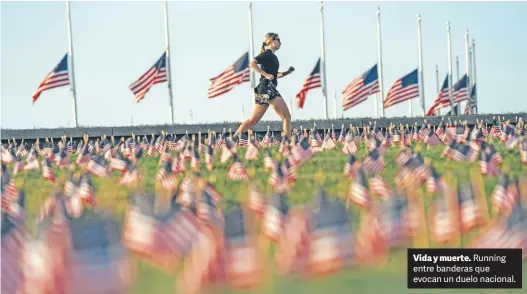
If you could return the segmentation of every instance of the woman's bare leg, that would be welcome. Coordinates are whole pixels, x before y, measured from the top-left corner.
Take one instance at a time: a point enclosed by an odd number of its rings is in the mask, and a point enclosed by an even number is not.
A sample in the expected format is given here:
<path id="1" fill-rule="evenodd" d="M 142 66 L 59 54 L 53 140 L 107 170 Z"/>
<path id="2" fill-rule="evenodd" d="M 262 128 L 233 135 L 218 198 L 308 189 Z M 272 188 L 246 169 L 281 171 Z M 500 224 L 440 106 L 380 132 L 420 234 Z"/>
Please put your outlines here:
<path id="1" fill-rule="evenodd" d="M 245 132 L 256 125 L 259 122 L 266 112 L 268 108 L 268 105 L 265 105 L 255 104 L 253 111 L 253 112 L 250 118 L 242 123 L 236 132 L 235 131 L 234 137 L 236 137 Z"/>
<path id="2" fill-rule="evenodd" d="M 282 97 L 277 97 L 271 101 L 270 102 L 270 103 L 277 114 L 279 115 L 283 122 L 283 131 L 287 138 L 290 138 L 292 134 L 291 133 L 291 116 L 288 108 L 287 105 Z"/>

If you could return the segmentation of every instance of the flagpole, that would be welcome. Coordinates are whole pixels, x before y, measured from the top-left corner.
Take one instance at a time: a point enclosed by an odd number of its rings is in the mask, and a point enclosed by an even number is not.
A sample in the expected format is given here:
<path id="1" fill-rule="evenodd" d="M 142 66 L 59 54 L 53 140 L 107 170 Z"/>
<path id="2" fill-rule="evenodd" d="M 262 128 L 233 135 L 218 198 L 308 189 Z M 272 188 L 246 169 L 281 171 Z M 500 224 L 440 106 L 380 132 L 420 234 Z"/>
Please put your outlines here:
<path id="1" fill-rule="evenodd" d="M 440 92 L 439 75 L 439 71 L 437 63 L 435 66 L 436 83 L 436 93 L 439 93 Z M 442 107 L 439 107 L 439 115 L 441 115 L 442 109 Z"/>
<path id="2" fill-rule="evenodd" d="M 471 94 L 471 76 L 470 55 L 470 48 L 469 33 L 468 28 L 465 32 L 465 47 L 466 63 L 465 63 L 467 79 L 467 103 L 469 103 L 469 114 L 471 114 L 470 106 Z"/>
<path id="3" fill-rule="evenodd" d="M 336 120 L 337 118 L 337 114 L 338 116 L 337 109 L 337 92 L 338 91 L 334 90 L 334 99 L 333 103 L 334 109 L 334 116 Z"/>
<path id="4" fill-rule="evenodd" d="M 451 45 L 451 28 L 449 20 L 447 23 L 447 44 L 448 50 L 447 54 L 448 60 L 448 64 L 449 84 L 449 98 L 451 110 L 451 115 L 455 115 L 454 110 L 453 97 L 453 93 L 452 89 L 453 85 L 452 76 L 453 75 L 452 70 L 452 66 Z"/>
<path id="5" fill-rule="evenodd" d="M 460 82 L 460 69 L 459 56 L 456 56 L 456 82 L 457 80 L 456 84 L 459 80 Z M 460 111 L 461 103 L 462 102 L 458 102 L 457 104 L 458 108 L 458 111 Z M 457 112 L 456 115 L 458 114 Z"/>
<path id="6" fill-rule="evenodd" d="M 378 69 L 379 89 L 380 101 L 380 105 L 378 113 L 379 113 L 380 117 L 384 117 L 384 94 L 383 90 L 382 59 L 382 55 L 381 34 L 381 24 L 380 11 L 380 7 L 377 7 L 377 32 L 378 54 Z"/>
<path id="7" fill-rule="evenodd" d="M 321 75 L 321 81 L 323 97 L 324 109 L 324 119 L 328 119 L 328 115 L 327 94 L 327 88 L 326 69 L 325 46 L 324 23 L 323 10 L 324 6 L 323 5 L 323 1 L 320 1 L 320 21 L 321 55 L 320 69 Z"/>
<path id="8" fill-rule="evenodd" d="M 435 66 L 436 83 L 436 91 L 438 94 L 440 90 L 439 81 L 439 71 L 437 63 Z"/>
<path id="9" fill-rule="evenodd" d="M 71 15 L 70 10 L 69 1 L 66 1 L 67 19 L 67 26 L 69 43 L 68 50 L 70 65 L 71 70 L 67 70 L 71 76 L 71 84 L 70 88 L 72 93 L 73 119 L 73 127 L 77 128 L 78 124 L 77 107 L 77 102 L 74 69 L 73 46 L 72 34 L 71 21 Z"/>
<path id="10" fill-rule="evenodd" d="M 254 60 L 254 42 L 253 31 L 252 10 L 252 1 L 249 1 L 248 6 L 248 14 L 249 36 L 249 60 L 250 62 L 253 58 Z M 255 94 L 253 90 L 255 87 L 255 75 L 254 71 L 250 68 L 250 83 L 251 87 L 250 89 L 253 103 L 255 103 L 255 98 L 254 96 Z"/>
<path id="11" fill-rule="evenodd" d="M 473 84 L 477 87 L 476 72 L 476 49 L 475 40 L 473 37 L 472 42 L 472 52 L 473 72 Z M 474 97 L 474 103 L 475 105 L 474 114 L 478 114 L 479 113 L 478 100 L 478 91 L 476 88 L 476 91 Z"/>
<path id="12" fill-rule="evenodd" d="M 169 97 L 169 114 L 170 118 L 169 120 L 170 124 L 174 124 L 173 105 L 173 97 L 172 90 L 171 73 L 170 52 L 169 31 L 168 20 L 167 1 L 164 1 L 164 6 L 163 4 L 164 12 L 165 37 L 165 42 L 166 50 L 165 48 L 166 57 L 167 77 Z"/>
<path id="13" fill-rule="evenodd" d="M 459 60 L 459 56 L 456 56 L 456 81 L 459 81 L 460 77 L 460 70 L 459 65 L 460 67 Z"/>
<path id="14" fill-rule="evenodd" d="M 244 106 L 242 103 L 241 107 L 241 111 L 242 121 L 245 121 L 245 115 Z"/>
<path id="15" fill-rule="evenodd" d="M 292 120 L 293 118 L 293 109 L 294 111 L 293 104 L 293 98 L 290 98 L 289 101 L 289 107 Z"/>
<path id="16" fill-rule="evenodd" d="M 420 91 L 420 100 L 422 115 L 424 117 L 426 112 L 425 107 L 425 101 L 424 84 L 423 63 L 422 43 L 421 24 L 421 17 L 419 13 L 417 16 L 417 21 L 418 43 L 418 50 L 419 66 L 418 64 Z"/>

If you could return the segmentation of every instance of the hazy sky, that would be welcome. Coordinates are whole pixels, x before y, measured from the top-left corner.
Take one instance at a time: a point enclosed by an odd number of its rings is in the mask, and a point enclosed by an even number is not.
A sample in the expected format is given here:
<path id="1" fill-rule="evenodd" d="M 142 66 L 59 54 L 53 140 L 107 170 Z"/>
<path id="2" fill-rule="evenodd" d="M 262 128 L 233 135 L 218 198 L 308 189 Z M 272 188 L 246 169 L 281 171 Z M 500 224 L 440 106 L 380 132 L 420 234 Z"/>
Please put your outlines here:
<path id="1" fill-rule="evenodd" d="M 527 81 L 527 33 L 526 2 L 325 2 L 325 28 L 329 114 L 333 118 L 333 90 L 337 91 L 338 116 L 342 116 L 341 91 L 354 78 L 377 62 L 376 23 L 376 5 L 381 7 L 384 87 L 386 94 L 395 80 L 416 68 L 418 63 L 416 13 L 422 15 L 425 99 L 428 108 L 436 96 L 435 64 L 439 66 L 441 82 L 447 73 L 447 51 L 446 20 L 452 23 L 452 49 L 454 79 L 456 75 L 455 56 L 459 56 L 461 76 L 465 71 L 465 28 L 476 39 L 477 77 L 480 112 L 502 112 L 527 110 L 525 95 L 520 89 Z M 162 55 L 164 48 L 163 2 L 71 2 L 71 10 L 79 125 L 128 125 L 168 123 L 168 92 L 166 84 L 155 85 L 140 104 L 136 104 L 128 87 Z M 242 84 L 229 93 L 211 100 L 206 97 L 210 79 L 223 71 L 248 49 L 248 6 L 246 1 L 226 2 L 168 2 L 172 66 L 172 78 L 176 124 L 188 122 L 189 110 L 193 110 L 193 122 L 241 121 L 241 105 L 245 106 L 245 117 L 253 110 L 249 83 Z M 24 128 L 72 126 L 72 108 L 71 93 L 68 87 L 43 92 L 36 104 L 32 105 L 31 95 L 68 49 L 65 2 L 19 2 L 1 2 L 1 128 Z M 253 3 L 253 21 L 255 52 L 267 32 L 279 32 L 283 45 L 277 53 L 283 71 L 293 64 L 295 73 L 281 80 L 278 88 L 286 100 L 293 99 L 320 55 L 319 2 L 278 2 L 258 1 Z M 323 118 L 321 89 L 309 93 L 303 110 L 293 109 L 293 119 Z M 373 103 L 371 99 L 344 113 L 344 117 L 373 116 Z M 386 116 L 408 115 L 409 107 L 407 103 L 386 110 Z M 279 119 L 271 109 L 263 120 Z M 421 113 L 416 99 L 413 108 L 415 114 Z"/>

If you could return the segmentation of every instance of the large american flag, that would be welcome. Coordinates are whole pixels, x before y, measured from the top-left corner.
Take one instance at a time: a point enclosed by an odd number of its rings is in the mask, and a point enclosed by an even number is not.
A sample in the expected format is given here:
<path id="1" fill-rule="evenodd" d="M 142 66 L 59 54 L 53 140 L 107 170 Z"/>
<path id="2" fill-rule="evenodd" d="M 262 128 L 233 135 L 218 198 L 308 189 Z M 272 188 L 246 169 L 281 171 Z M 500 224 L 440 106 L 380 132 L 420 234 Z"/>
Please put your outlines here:
<path id="1" fill-rule="evenodd" d="M 375 64 L 372 68 L 353 80 L 343 91 L 343 102 L 342 106 L 344 111 L 353 107 L 363 102 L 371 95 L 379 92 L 379 86 L 377 64 Z"/>
<path id="2" fill-rule="evenodd" d="M 166 51 L 163 54 L 154 65 L 147 70 L 140 78 L 131 84 L 129 88 L 135 96 L 135 102 L 138 103 L 142 100 L 153 85 L 160 83 L 166 82 L 167 78 Z"/>
<path id="3" fill-rule="evenodd" d="M 42 92 L 55 88 L 65 86 L 70 84 L 68 68 L 68 53 L 67 52 L 63 58 L 60 61 L 56 67 L 48 74 L 38 87 L 34 94 L 32 95 L 33 103 L 35 103 L 39 97 Z"/>
<path id="4" fill-rule="evenodd" d="M 476 84 L 474 84 L 471 91 L 470 98 L 467 103 L 465 107 L 464 113 L 467 115 L 475 113 L 476 107 L 476 103 L 475 99 L 476 93 Z"/>
<path id="5" fill-rule="evenodd" d="M 321 80 L 320 61 L 320 57 L 312 71 L 308 77 L 304 82 L 301 89 L 297 95 L 296 96 L 296 101 L 298 108 L 302 109 L 304 105 L 306 97 L 308 91 L 314 89 L 321 87 Z"/>
<path id="6" fill-rule="evenodd" d="M 468 100 L 468 88 L 467 84 L 468 80 L 466 73 L 453 87 L 453 91 L 454 91 L 453 95 L 454 99 L 454 103 L 458 103 L 463 101 Z"/>
<path id="7" fill-rule="evenodd" d="M 399 79 L 394 83 L 388 93 L 385 101 L 384 102 L 384 108 L 388 108 L 399 103 L 413 99 L 419 96 L 419 90 L 418 69 L 415 70 Z"/>
<path id="8" fill-rule="evenodd" d="M 426 115 L 428 116 L 432 116 L 438 114 L 440 109 L 441 109 L 449 105 L 450 102 L 449 97 L 449 75 L 447 74 L 445 78 L 439 93 L 436 99 L 433 104 L 429 109 Z"/>
<path id="9" fill-rule="evenodd" d="M 231 65 L 224 71 L 217 76 L 210 79 L 211 84 L 208 90 L 208 98 L 214 98 L 221 95 L 231 91 L 234 87 L 242 83 L 250 81 L 249 56 L 247 51 L 233 64 Z"/>

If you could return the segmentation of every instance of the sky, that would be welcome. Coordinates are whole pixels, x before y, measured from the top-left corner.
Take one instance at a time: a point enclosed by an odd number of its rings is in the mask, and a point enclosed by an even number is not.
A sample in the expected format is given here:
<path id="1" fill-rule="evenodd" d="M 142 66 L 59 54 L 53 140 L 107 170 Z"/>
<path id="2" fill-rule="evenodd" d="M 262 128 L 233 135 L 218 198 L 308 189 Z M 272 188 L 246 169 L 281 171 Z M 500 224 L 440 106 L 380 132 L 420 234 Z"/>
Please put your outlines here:
<path id="1" fill-rule="evenodd" d="M 341 91 L 355 78 L 377 62 L 376 7 L 381 9 L 383 83 L 385 95 L 396 80 L 415 69 L 418 63 L 417 28 L 416 15 L 420 12 L 422 26 L 424 93 L 427 109 L 437 95 L 435 65 L 438 69 L 441 83 L 448 71 L 446 21 L 451 22 L 453 78 L 457 78 L 455 58 L 459 56 L 461 76 L 465 73 L 465 29 L 476 42 L 476 73 L 480 113 L 527 111 L 525 98 L 520 89 L 527 81 L 527 17 L 527 2 L 324 2 L 325 46 L 329 118 L 334 117 L 334 90 L 337 94 L 337 117 L 370 117 L 374 115 L 373 105 L 375 97 L 345 112 L 341 108 Z M 165 49 L 163 2 L 105 1 L 73 2 L 71 6 L 74 62 L 79 126 L 118 126 L 169 123 L 167 83 L 155 85 L 138 105 L 128 86 L 143 74 L 161 55 Z M 251 89 L 249 83 L 241 84 L 228 93 L 213 99 L 207 99 L 208 80 L 223 71 L 249 49 L 248 1 L 170 2 L 168 4 L 169 31 L 175 123 L 190 123 L 189 115 L 192 110 L 192 123 L 242 121 L 242 104 L 246 119 L 252 110 Z M 45 76 L 52 70 L 68 50 L 68 39 L 65 2 L 2 2 L 0 6 L 1 22 L 1 126 L 8 129 L 69 127 L 73 126 L 71 90 L 66 86 L 44 92 L 34 105 L 31 96 Z M 256 54 L 266 32 L 278 32 L 282 41 L 282 48 L 276 52 L 280 62 L 280 69 L 285 71 L 290 65 L 295 67 L 295 72 L 279 81 L 278 89 L 288 103 L 293 100 L 321 54 L 320 29 L 320 3 L 287 1 L 255 1 L 253 5 L 254 50 Z M 321 89 L 309 91 L 303 110 L 291 109 L 293 119 L 323 119 L 323 102 Z M 405 103 L 386 109 L 385 116 L 409 116 L 409 103 Z M 262 120 L 278 120 L 278 116 L 270 109 Z M 412 106 L 413 115 L 420 115 L 419 101 L 415 99 Z"/>

